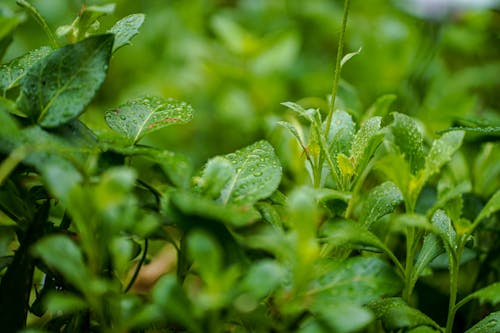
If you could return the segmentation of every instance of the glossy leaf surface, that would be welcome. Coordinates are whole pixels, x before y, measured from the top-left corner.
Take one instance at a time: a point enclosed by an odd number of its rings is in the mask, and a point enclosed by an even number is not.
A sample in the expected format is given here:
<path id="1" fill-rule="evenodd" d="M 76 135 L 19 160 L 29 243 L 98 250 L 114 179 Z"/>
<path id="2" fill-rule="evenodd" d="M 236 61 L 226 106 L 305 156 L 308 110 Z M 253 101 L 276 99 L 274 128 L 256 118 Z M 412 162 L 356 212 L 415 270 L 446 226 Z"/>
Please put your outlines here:
<path id="1" fill-rule="evenodd" d="M 92 99 L 106 77 L 113 41 L 113 34 L 92 36 L 76 44 L 71 44 L 54 51 L 30 68 L 22 81 L 21 92 L 18 102 L 19 107 L 34 121 L 45 127 L 52 128 L 68 122 L 81 114 Z"/>
<path id="2" fill-rule="evenodd" d="M 171 99 L 167 99 L 159 97 L 146 97 L 131 100 L 112 110 L 106 112 L 105 117 L 107 124 L 114 130 L 127 138 L 134 143 L 138 142 L 144 135 L 168 126 L 175 124 L 181 124 L 189 122 L 193 116 L 193 109 L 189 104 Z"/>

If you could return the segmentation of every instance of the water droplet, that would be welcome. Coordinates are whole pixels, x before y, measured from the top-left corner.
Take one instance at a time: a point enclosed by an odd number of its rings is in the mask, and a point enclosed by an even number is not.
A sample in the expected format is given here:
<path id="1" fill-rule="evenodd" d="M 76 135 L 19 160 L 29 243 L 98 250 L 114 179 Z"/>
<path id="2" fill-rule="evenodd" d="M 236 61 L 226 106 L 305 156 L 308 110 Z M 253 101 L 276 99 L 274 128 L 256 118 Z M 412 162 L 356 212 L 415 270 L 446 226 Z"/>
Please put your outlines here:
<path id="1" fill-rule="evenodd" d="M 264 174 L 260 171 L 256 171 L 258 172 L 253 173 L 253 176 L 258 177 L 262 176 Z"/>

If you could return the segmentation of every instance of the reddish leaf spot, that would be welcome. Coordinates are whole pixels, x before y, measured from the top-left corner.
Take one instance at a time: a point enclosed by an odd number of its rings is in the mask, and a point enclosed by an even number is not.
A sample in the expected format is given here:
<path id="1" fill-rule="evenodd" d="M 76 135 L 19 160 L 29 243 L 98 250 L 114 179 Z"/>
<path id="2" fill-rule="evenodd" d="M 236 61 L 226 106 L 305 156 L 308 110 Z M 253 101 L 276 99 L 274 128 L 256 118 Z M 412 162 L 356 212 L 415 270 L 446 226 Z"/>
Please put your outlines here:
<path id="1" fill-rule="evenodd" d="M 164 118 L 166 119 L 162 119 L 161 122 L 165 123 L 170 122 L 177 121 L 181 120 L 178 118 Z"/>

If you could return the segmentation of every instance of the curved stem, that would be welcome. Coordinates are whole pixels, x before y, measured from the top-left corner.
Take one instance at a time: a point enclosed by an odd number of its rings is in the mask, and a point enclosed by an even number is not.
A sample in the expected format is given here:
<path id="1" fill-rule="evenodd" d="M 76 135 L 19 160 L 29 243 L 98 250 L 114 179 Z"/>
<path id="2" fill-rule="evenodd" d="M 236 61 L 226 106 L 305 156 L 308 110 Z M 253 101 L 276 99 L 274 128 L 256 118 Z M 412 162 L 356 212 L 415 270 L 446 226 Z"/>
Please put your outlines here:
<path id="1" fill-rule="evenodd" d="M 126 287 L 124 291 L 125 293 L 128 292 L 136 280 L 138 276 L 140 270 L 145 261 L 148 250 L 148 238 L 145 238 L 144 243 L 144 248 L 143 253 L 137 266 L 131 279 Z"/>
<path id="2" fill-rule="evenodd" d="M 54 48 L 58 48 L 60 46 L 59 45 L 55 36 L 45 20 L 35 7 L 32 4 L 25 0 L 17 0 L 16 3 L 21 7 L 28 11 L 30 15 L 34 18 L 37 23 L 41 26 L 48 37 L 51 43 Z"/>

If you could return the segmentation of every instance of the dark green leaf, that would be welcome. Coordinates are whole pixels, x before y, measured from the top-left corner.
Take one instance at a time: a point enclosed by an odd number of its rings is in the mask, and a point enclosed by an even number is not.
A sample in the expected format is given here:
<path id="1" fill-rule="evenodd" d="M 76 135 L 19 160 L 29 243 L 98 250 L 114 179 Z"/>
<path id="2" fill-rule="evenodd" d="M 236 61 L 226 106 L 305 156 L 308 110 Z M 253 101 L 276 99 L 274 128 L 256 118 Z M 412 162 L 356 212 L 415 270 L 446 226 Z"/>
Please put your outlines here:
<path id="1" fill-rule="evenodd" d="M 202 231 L 196 230 L 188 234 L 187 239 L 187 250 L 190 257 L 194 262 L 197 271 L 205 281 L 214 281 L 220 274 L 222 267 L 223 260 L 222 257 L 222 250 L 215 240 L 208 234 Z"/>
<path id="2" fill-rule="evenodd" d="M 222 156 L 231 162 L 236 171 L 227 184 L 222 190 L 219 200 L 224 204 L 230 203 L 247 204 L 252 204 L 261 199 L 269 197 L 277 188 L 281 180 L 282 170 L 279 159 L 276 155 L 273 147 L 266 141 L 262 140 L 235 152 Z"/>
<path id="3" fill-rule="evenodd" d="M 239 285 L 240 292 L 244 292 L 246 294 L 250 294 L 257 299 L 265 297 L 281 284 L 286 274 L 285 269 L 276 262 L 271 260 L 262 260 L 252 264 Z"/>
<path id="4" fill-rule="evenodd" d="M 402 281 L 385 261 L 375 257 L 354 257 L 336 265 L 324 276 L 317 281 L 317 285 L 310 291 L 321 292 L 317 297 L 324 297 L 336 302 L 354 302 L 358 304 L 365 304 L 375 300 L 383 296 L 389 296 L 397 294 L 402 289 Z"/>
<path id="5" fill-rule="evenodd" d="M 6 51 L 12 40 L 12 34 L 15 29 L 20 22 L 21 21 L 20 17 L 16 16 L 6 16 L 2 13 L 0 13 L 0 60 L 2 59 Z"/>
<path id="6" fill-rule="evenodd" d="M 78 43 L 65 46 L 53 52 L 38 62 L 29 69 L 22 81 L 21 92 L 18 102 L 19 107 L 35 121 L 44 127 L 56 127 L 73 119 L 82 113 L 87 105 L 92 99 L 106 77 L 113 41 L 113 35 L 107 34 L 90 37 Z"/>
<path id="7" fill-rule="evenodd" d="M 175 124 L 183 124 L 189 122 L 193 116 L 193 109 L 189 104 L 171 99 L 167 99 L 159 97 L 144 97 L 131 100 L 112 110 L 108 110 L 105 115 L 106 122 L 112 129 L 126 137 L 134 143 L 137 143 L 144 135 L 168 126 Z"/>
<path id="8" fill-rule="evenodd" d="M 360 219 L 367 228 L 374 222 L 386 215 L 394 211 L 394 209 L 404 200 L 401 192 L 395 184 L 389 181 L 387 181 L 371 190 L 364 202 L 363 208 Z"/>
<path id="9" fill-rule="evenodd" d="M 63 235 L 52 235 L 44 238 L 35 244 L 32 249 L 33 254 L 43 260 L 47 266 L 61 274 L 65 278 L 67 282 L 77 287 L 80 291 L 84 291 L 88 290 L 88 286 L 90 275 L 81 252 L 77 245 L 69 238 Z"/>
<path id="10" fill-rule="evenodd" d="M 29 52 L 24 55 L 19 57 L 12 60 L 8 63 L 0 67 L 0 90 L 5 94 L 6 91 L 19 85 L 29 69 L 35 64 L 53 51 L 52 48 L 45 46 Z"/>
<path id="11" fill-rule="evenodd" d="M 391 331 L 402 329 L 408 329 L 415 328 L 419 326 L 429 326 L 440 330 L 440 327 L 433 320 L 423 313 L 416 309 L 409 306 L 400 298 L 387 298 L 370 303 L 369 306 L 377 318 L 381 319 L 386 330 Z"/>
<path id="12" fill-rule="evenodd" d="M 488 201 L 475 220 L 475 223 L 479 223 L 482 220 L 490 216 L 494 213 L 500 210 L 500 190 L 497 190 L 496 192 Z"/>
<path id="13" fill-rule="evenodd" d="M 424 238 L 423 244 L 421 249 L 417 257 L 414 268 L 413 274 L 413 278 L 415 282 L 422 274 L 428 265 L 438 256 L 444 252 L 442 241 L 438 237 L 438 236 L 432 233 L 428 233 Z"/>
<path id="14" fill-rule="evenodd" d="M 54 315 L 70 314 L 86 309 L 88 306 L 84 300 L 78 296 L 68 293 L 55 292 L 51 292 L 47 297 L 45 301 L 45 306 L 48 312 Z"/>
<path id="15" fill-rule="evenodd" d="M 484 318 L 471 328 L 466 331 L 465 333 L 488 333 L 499 332 L 500 330 L 500 311 L 495 312 L 489 314 L 489 315 Z"/>
<path id="16" fill-rule="evenodd" d="M 115 40 L 113 48 L 113 52 L 114 52 L 123 46 L 130 44 L 131 39 L 138 34 L 140 28 L 143 23 L 145 18 L 145 14 L 133 14 L 123 18 L 117 22 L 116 21 L 115 25 L 107 32 L 115 34 Z"/>
<path id="17" fill-rule="evenodd" d="M 319 319 L 322 325 L 321 326 L 326 328 L 320 332 L 334 332 L 338 333 L 359 332 L 364 327 L 368 325 L 373 319 L 373 314 L 367 309 L 355 304 L 336 302 L 338 303 L 331 303 L 315 302 L 311 308 L 312 313 Z"/>

